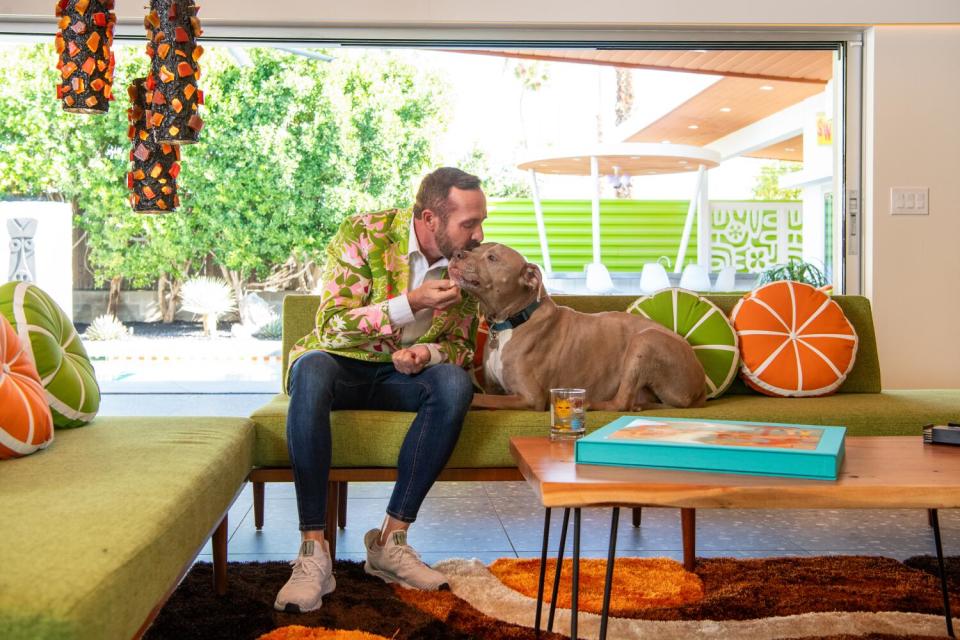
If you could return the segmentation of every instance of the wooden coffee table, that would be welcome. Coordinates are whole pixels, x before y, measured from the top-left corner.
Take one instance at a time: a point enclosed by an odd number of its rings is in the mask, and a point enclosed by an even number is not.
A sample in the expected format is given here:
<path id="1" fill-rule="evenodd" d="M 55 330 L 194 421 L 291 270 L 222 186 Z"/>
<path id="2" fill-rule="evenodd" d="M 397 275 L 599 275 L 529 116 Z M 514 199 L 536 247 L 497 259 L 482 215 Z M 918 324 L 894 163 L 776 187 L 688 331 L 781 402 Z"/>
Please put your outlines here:
<path id="1" fill-rule="evenodd" d="M 829 481 L 575 464 L 573 442 L 550 442 L 549 438 L 519 437 L 511 438 L 511 452 L 523 477 L 533 487 L 545 509 L 544 528 L 535 625 L 538 633 L 541 621 L 551 513 L 553 508 L 564 507 L 564 519 L 547 630 L 552 628 L 570 510 L 574 512 L 571 638 L 577 638 L 581 508 L 586 507 L 613 507 L 601 622 L 600 638 L 605 639 L 620 507 L 644 506 L 676 507 L 686 509 L 721 508 L 754 509 L 894 509 L 915 508 L 928 510 L 929 522 L 933 529 L 948 635 L 954 637 L 937 509 L 960 508 L 960 447 L 923 444 L 920 436 L 847 437 L 845 459 L 838 481 Z"/>

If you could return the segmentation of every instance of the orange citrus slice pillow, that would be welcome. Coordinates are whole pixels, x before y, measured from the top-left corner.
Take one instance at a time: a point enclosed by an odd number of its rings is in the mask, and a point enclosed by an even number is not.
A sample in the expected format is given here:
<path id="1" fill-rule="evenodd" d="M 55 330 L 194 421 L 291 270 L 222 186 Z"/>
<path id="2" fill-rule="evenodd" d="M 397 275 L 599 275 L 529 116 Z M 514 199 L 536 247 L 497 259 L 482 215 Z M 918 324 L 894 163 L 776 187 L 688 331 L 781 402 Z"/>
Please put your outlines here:
<path id="1" fill-rule="evenodd" d="M 831 394 L 841 385 L 854 365 L 858 344 L 857 334 L 837 303 L 823 292 L 808 284 L 791 281 L 770 283 L 746 295 L 733 310 L 731 317 L 739 338 L 741 353 L 741 376 L 750 387 L 767 395 L 789 397 L 813 397 Z"/>
<path id="2" fill-rule="evenodd" d="M 52 442 L 54 436 L 51 412 L 36 367 L 10 323 L 0 314 L 0 460 L 24 456 L 46 447 Z"/>

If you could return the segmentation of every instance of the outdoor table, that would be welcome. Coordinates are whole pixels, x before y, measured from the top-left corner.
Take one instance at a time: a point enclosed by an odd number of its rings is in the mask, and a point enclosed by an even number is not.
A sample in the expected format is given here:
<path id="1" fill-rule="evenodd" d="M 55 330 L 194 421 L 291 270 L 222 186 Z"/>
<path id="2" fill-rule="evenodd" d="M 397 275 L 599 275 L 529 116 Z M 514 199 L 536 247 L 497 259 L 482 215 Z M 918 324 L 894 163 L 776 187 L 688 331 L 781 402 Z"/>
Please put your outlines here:
<path id="1" fill-rule="evenodd" d="M 592 263 L 587 266 L 587 286 L 593 291 L 599 292 L 613 289 L 608 269 L 602 264 L 600 242 L 600 202 L 601 176 L 636 177 L 697 171 L 698 177 L 695 191 L 689 205 L 675 267 L 677 271 L 682 270 L 692 228 L 694 212 L 699 208 L 698 229 L 698 261 L 710 271 L 710 213 L 706 170 L 720 165 L 721 157 L 718 152 L 702 147 L 664 143 L 625 143 L 614 145 L 604 145 L 567 152 L 536 156 L 521 162 L 517 167 L 529 172 L 539 239 L 546 274 L 553 273 L 536 173 L 564 175 L 592 176 L 593 186 L 592 215 Z"/>

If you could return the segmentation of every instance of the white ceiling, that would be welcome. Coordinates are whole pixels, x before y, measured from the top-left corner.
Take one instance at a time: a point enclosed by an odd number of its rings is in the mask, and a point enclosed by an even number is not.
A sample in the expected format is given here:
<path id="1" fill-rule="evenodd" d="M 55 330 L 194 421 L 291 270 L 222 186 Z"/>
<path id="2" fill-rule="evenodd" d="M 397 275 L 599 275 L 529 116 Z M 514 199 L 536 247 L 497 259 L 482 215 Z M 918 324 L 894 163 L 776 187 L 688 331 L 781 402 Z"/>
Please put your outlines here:
<path id="1" fill-rule="evenodd" d="M 595 0 L 588 2 L 565 0 L 417 0 L 356 0 L 349 2 L 325 0 L 201 0 L 201 18 L 211 23 L 281 26 L 285 25 L 388 26 L 448 26 L 481 25 L 507 27 L 630 28 L 642 26 L 671 25 L 687 26 L 764 25 L 794 26 L 817 25 L 929 24 L 960 23 L 960 2 L 953 0 L 847 0 L 840 2 L 834 0 L 783 0 L 761 3 L 754 0 L 672 0 L 668 2 L 638 2 L 627 0 Z M 53 0 L 0 0 L 0 19 L 51 19 Z M 122 21 L 134 20 L 143 15 L 144 0 L 117 0 L 117 12 Z"/>

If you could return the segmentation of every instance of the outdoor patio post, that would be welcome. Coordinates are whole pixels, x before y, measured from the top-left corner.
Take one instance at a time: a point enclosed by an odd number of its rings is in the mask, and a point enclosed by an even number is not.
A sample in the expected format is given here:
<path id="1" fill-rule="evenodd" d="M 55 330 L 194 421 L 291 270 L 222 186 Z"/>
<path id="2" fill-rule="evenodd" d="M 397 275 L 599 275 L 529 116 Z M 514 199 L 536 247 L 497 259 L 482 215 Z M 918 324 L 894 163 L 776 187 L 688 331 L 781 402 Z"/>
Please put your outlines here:
<path id="1" fill-rule="evenodd" d="M 679 248 L 676 261 L 674 265 L 674 272 L 679 273 L 683 271 L 684 263 L 692 229 L 693 218 L 701 193 L 705 191 L 703 188 L 706 175 L 705 166 L 699 165 L 697 180 L 695 191 L 690 201 Z"/>
<path id="2" fill-rule="evenodd" d="M 598 158 L 595 156 L 591 156 L 590 161 L 592 179 L 594 188 L 592 206 L 592 230 L 593 252 L 593 264 L 601 264 L 600 231 L 600 182 Z"/>
<path id="3" fill-rule="evenodd" d="M 702 176 L 699 189 L 698 226 L 698 263 L 709 272 L 711 268 L 712 256 L 712 212 L 709 200 L 709 180 L 708 171 L 701 165 Z"/>
<path id="4" fill-rule="evenodd" d="M 529 173 L 531 184 L 535 214 L 538 232 L 540 246 L 543 258 L 543 264 L 546 274 L 552 274 L 552 267 L 547 237 L 545 227 L 544 217 L 535 170 L 531 168 Z"/>

